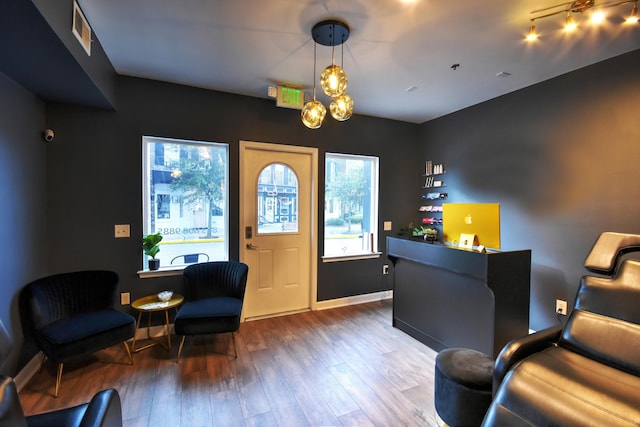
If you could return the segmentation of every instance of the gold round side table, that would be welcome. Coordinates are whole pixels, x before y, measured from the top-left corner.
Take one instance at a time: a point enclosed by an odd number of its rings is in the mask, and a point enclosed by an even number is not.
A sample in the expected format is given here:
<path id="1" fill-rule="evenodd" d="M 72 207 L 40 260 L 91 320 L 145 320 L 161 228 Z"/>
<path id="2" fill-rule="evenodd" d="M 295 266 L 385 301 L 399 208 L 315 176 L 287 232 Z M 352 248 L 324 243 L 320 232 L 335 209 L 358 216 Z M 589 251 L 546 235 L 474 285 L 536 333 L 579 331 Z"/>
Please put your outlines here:
<path id="1" fill-rule="evenodd" d="M 171 350 L 171 343 L 169 317 L 169 310 L 173 308 L 177 311 L 177 307 L 184 301 L 184 297 L 180 294 L 174 293 L 169 301 L 160 301 L 156 295 L 151 295 L 140 298 L 134 301 L 130 306 L 139 312 L 134 337 L 131 348 L 133 352 L 137 352 L 159 344 L 167 350 Z M 164 311 L 165 317 L 165 330 L 166 342 L 150 335 L 151 319 L 153 313 Z M 153 342 L 141 347 L 135 348 L 137 333 L 140 328 L 142 313 L 147 313 L 147 338 Z"/>

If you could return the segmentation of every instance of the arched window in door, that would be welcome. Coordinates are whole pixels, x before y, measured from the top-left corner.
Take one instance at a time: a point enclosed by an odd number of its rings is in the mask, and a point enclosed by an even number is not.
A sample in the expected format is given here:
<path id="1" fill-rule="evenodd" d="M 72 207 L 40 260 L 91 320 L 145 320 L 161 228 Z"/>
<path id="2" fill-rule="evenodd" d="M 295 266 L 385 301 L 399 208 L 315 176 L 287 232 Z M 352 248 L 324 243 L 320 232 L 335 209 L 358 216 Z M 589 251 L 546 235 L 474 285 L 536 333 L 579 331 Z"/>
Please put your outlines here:
<path id="1" fill-rule="evenodd" d="M 258 225 L 257 229 L 259 234 L 290 233 L 298 232 L 298 179 L 294 171 L 285 164 L 273 163 L 268 165 L 260 172 L 257 185 L 258 189 L 257 193 Z"/>

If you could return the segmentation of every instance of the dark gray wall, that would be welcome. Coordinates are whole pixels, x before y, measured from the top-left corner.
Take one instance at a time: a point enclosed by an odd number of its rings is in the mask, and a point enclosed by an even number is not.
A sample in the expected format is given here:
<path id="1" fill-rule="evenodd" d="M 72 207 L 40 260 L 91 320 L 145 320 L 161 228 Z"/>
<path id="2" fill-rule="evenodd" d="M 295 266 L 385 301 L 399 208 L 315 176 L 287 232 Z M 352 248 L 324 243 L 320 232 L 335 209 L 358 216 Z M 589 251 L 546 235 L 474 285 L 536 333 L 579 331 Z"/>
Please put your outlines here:
<path id="1" fill-rule="evenodd" d="M 558 323 L 554 312 L 556 298 L 565 299 L 572 306 L 580 277 L 587 272 L 581 267 L 590 248 L 601 231 L 640 233 L 640 185 L 638 181 L 638 169 L 640 165 L 640 122 L 637 115 L 640 102 L 640 49 L 421 125 L 422 154 L 424 158 L 446 163 L 448 173 L 445 177 L 450 202 L 499 202 L 501 206 L 501 233 L 503 250 L 532 248 L 531 328 L 535 330 Z"/>
<path id="2" fill-rule="evenodd" d="M 116 75 L 95 34 L 92 34 L 92 56 L 87 55 L 71 31 L 73 2 L 68 0 L 3 0 L 0 4 L 0 70 L 44 101 L 73 103 L 111 109 L 114 103 Z"/>
<path id="3" fill-rule="evenodd" d="M 131 292 L 131 297 L 135 298 L 167 288 L 179 289 L 181 277 L 139 279 L 135 273 L 142 268 L 140 241 L 142 233 L 142 136 L 147 135 L 228 143 L 230 147 L 230 258 L 238 260 L 239 230 L 238 161 L 240 140 L 245 140 L 314 147 L 319 148 L 321 188 L 324 182 L 324 153 L 328 151 L 380 157 L 380 248 L 384 249 L 385 235 L 382 231 L 382 220 L 391 220 L 398 226 L 408 223 L 416 196 L 405 190 L 410 182 L 404 172 L 406 164 L 413 161 L 418 129 L 417 125 L 356 115 L 343 124 L 329 118 L 320 130 L 309 130 L 300 123 L 299 111 L 277 108 L 274 101 L 247 97 L 128 77 L 120 77 L 116 112 L 61 104 L 49 104 L 47 110 L 48 125 L 55 129 L 57 137 L 47 156 L 49 256 L 49 269 L 51 273 L 90 268 L 103 268 L 117 271 L 121 278 L 121 290 Z M 387 290 L 393 284 L 380 274 L 387 258 L 323 264 L 319 259 L 318 274 L 318 301 Z M 131 224 L 132 239 L 114 239 L 113 226 L 119 223 Z M 323 229 L 319 229 L 319 252 L 322 256 Z M 322 224 L 324 205 L 320 203 L 318 215 Z M 322 202 L 325 193 L 322 188 L 319 197 Z"/>
<path id="4" fill-rule="evenodd" d="M 89 56 L 70 29 L 73 27 L 73 1 L 65 0 L 31 0 L 42 16 L 46 17 L 47 24 L 64 47 L 61 51 L 65 51 L 69 57 L 64 63 L 59 63 L 61 52 L 56 53 L 56 66 L 66 72 L 71 68 L 72 64 L 80 67 L 83 72 L 76 75 L 74 87 L 69 88 L 85 104 L 109 109 L 114 106 L 115 98 L 116 74 L 99 41 L 98 35 L 94 32 L 91 33 L 91 55 Z M 62 96 L 56 101 L 70 102 Z M 78 82 L 78 78 L 83 78 L 82 83 Z"/>
<path id="5" fill-rule="evenodd" d="M 0 198 L 2 206 L 0 210 L 0 252 L 2 260 L 2 278 L 0 282 L 0 320 L 6 328 L 12 349 L 7 360 L 0 360 L 0 373 L 14 375 L 23 342 L 17 302 L 19 289 L 26 283 L 42 275 L 47 272 L 46 191 L 46 144 L 41 136 L 45 126 L 45 105 L 29 92 L 0 72 Z M 8 344 L 1 339 L 3 346 Z"/>
<path id="6" fill-rule="evenodd" d="M 138 237 L 142 231 L 141 136 L 150 135 L 230 143 L 231 179 L 230 185 L 231 258 L 238 257 L 238 140 L 246 140 L 318 147 L 322 163 L 326 151 L 380 156 L 380 246 L 384 251 L 384 239 L 416 219 L 424 160 L 446 162 L 449 202 L 501 202 L 503 249 L 533 249 L 531 328 L 539 329 L 555 322 L 553 311 L 555 298 L 567 299 L 572 304 L 585 255 L 601 230 L 640 232 L 636 218 L 640 189 L 635 179 L 640 157 L 640 131 L 636 113 L 640 100 L 639 50 L 418 126 L 357 115 L 342 125 L 329 119 L 320 130 L 312 131 L 301 126 L 298 111 L 275 108 L 275 102 L 126 77 L 115 77 L 105 58 L 88 63 L 69 44 L 74 42 L 56 33 L 69 17 L 45 1 L 6 0 L 0 24 L 0 95 L 0 194 L 4 203 L 0 215 L 0 233 L 5 272 L 0 287 L 4 298 L 0 305 L 0 318 L 15 342 L 12 354 L 1 370 L 13 375 L 31 355 L 27 350 L 16 363 L 19 350 L 23 348 L 17 309 L 17 292 L 33 278 L 64 271 L 93 268 L 108 268 L 120 273 L 122 290 L 131 292 L 133 298 L 179 285 L 180 277 L 140 280 L 135 273 L 142 264 Z M 318 301 L 390 289 L 393 276 L 380 276 L 385 258 L 318 265 Z M 132 239 L 113 238 L 113 224 L 131 223 Z M 46 147 L 40 136 L 45 127 L 55 128 L 56 140 Z M 385 234 L 381 229 L 383 220 L 393 220 L 395 230 Z M 116 107 L 116 111 L 59 103 L 72 101 L 84 105 Z M 30 31 L 27 38 L 14 31 L 14 21 Z M 42 68 L 42 54 L 52 60 L 50 67 Z M 320 166 L 320 188 L 324 180 L 324 167 Z"/>

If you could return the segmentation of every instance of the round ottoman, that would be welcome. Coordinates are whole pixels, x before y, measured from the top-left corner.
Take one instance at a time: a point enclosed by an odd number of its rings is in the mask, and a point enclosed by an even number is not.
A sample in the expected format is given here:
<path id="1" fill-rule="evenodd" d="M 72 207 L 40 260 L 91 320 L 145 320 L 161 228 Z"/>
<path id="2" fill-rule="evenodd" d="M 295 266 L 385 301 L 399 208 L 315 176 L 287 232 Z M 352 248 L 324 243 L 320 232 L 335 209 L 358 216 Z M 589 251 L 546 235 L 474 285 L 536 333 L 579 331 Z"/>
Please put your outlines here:
<path id="1" fill-rule="evenodd" d="M 465 426 L 480 426 L 491 402 L 492 396 L 492 382 L 494 361 L 488 356 L 478 351 L 464 348 L 452 348 L 441 351 L 436 357 L 435 372 L 435 408 L 440 419 L 450 426 L 460 427 Z"/>

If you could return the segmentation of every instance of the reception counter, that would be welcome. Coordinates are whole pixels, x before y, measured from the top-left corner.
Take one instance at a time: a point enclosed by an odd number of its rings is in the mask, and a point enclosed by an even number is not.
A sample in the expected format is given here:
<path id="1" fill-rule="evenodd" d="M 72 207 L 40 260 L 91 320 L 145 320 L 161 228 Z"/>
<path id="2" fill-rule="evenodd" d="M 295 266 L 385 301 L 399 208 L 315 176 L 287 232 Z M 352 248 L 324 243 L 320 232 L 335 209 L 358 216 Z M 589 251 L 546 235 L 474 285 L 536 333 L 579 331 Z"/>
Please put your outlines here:
<path id="1" fill-rule="evenodd" d="M 481 253 L 407 238 L 387 237 L 387 253 L 394 266 L 393 325 L 437 351 L 447 348 L 460 347 L 475 349 L 495 358 L 506 343 L 514 338 L 527 335 L 529 330 L 529 305 L 531 262 L 531 250 L 525 250 Z"/>

